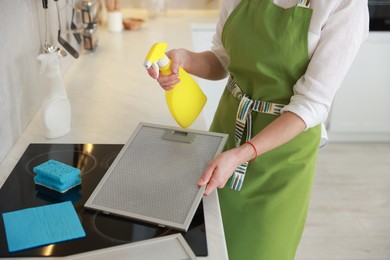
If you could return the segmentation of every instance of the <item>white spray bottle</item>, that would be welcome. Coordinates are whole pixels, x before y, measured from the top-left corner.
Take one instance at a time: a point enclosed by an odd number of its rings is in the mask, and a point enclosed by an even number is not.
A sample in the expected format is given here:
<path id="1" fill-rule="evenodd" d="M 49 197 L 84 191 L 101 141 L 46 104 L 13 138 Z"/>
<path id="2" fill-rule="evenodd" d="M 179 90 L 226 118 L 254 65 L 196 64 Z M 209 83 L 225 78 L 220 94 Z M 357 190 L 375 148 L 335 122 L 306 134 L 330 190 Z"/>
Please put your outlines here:
<path id="1" fill-rule="evenodd" d="M 41 109 L 41 115 L 43 128 L 45 132 L 45 136 L 48 138 L 55 138 L 60 137 L 70 132 L 71 116 L 71 106 L 67 96 L 61 73 L 59 60 L 61 57 L 56 53 L 48 53 L 44 54 L 40 54 L 37 58 L 41 63 L 41 67 L 40 74 L 46 73 L 49 83 L 49 92 L 42 104 Z"/>

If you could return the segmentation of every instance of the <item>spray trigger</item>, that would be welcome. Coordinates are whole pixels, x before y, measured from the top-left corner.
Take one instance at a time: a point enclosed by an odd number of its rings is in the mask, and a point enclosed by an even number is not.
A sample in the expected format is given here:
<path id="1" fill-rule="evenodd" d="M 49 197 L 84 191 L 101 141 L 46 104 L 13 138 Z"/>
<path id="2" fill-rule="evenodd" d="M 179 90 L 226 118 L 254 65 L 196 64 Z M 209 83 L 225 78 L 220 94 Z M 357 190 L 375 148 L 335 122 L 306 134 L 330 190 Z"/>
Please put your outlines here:
<path id="1" fill-rule="evenodd" d="M 159 65 L 158 67 L 157 62 L 151 64 L 153 65 L 151 66 L 154 71 L 155 71 L 156 75 L 156 80 L 159 76 Z"/>

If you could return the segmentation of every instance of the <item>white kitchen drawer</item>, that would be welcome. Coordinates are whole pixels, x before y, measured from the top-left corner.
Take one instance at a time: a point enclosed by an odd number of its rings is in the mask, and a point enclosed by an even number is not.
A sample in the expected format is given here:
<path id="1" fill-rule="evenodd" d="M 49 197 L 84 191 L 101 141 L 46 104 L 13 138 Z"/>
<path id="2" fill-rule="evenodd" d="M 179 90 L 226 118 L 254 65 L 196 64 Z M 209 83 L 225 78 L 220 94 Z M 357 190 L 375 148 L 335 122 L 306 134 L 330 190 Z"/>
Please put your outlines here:
<path id="1" fill-rule="evenodd" d="M 390 141 L 390 46 L 390 32 L 372 32 L 362 46 L 352 66 L 335 98 L 329 120 L 328 126 L 330 141 Z"/>
<path id="2" fill-rule="evenodd" d="M 206 125 L 206 130 L 210 127 L 221 96 L 227 82 L 227 78 L 222 80 L 215 81 L 207 80 L 196 77 L 194 77 L 197 82 L 207 97 L 207 102 L 202 112 L 205 119 Z M 212 40 L 215 33 L 215 24 L 211 23 L 201 23 L 197 24 L 192 24 L 192 34 L 194 51 L 201 51 L 210 50 Z"/>

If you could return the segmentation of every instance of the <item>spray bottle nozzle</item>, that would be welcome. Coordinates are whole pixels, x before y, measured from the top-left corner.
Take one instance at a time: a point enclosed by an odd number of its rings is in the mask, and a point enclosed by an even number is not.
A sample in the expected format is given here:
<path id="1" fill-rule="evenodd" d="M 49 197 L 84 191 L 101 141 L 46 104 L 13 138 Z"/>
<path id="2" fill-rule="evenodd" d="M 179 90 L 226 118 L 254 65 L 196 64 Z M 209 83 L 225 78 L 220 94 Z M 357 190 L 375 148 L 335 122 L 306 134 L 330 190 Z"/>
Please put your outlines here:
<path id="1" fill-rule="evenodd" d="M 153 45 L 150 49 L 146 57 L 144 62 L 144 66 L 148 69 L 152 67 L 158 78 L 159 72 L 160 71 L 161 71 L 163 75 L 167 75 L 171 74 L 170 65 L 170 61 L 168 57 L 166 56 L 165 52 L 167 48 L 167 43 L 163 42 L 158 42 Z"/>
<path id="2" fill-rule="evenodd" d="M 165 56 L 165 52 L 167 48 L 167 43 L 161 42 L 157 42 L 159 43 L 155 43 L 150 49 L 145 59 L 144 66 L 148 69 L 155 63 L 157 64 L 159 60 L 163 59 Z"/>

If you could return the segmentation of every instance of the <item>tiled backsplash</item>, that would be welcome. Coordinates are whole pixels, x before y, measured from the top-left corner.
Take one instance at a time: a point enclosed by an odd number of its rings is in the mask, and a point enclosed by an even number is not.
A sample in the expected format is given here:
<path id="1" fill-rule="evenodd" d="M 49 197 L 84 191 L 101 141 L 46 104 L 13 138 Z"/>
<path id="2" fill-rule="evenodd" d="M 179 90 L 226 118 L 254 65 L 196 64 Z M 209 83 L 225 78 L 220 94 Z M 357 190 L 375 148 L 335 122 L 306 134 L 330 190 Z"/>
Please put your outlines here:
<path id="1" fill-rule="evenodd" d="M 13 0 L 11 1 L 0 1 L 0 15 L 1 19 L 0 28 L 0 144 L 0 163 L 19 137 L 26 126 L 39 109 L 42 102 L 48 90 L 48 82 L 45 76 L 39 73 L 40 68 L 40 64 L 37 60 L 37 56 L 44 51 L 42 47 L 45 33 L 44 13 L 42 5 L 42 0 Z M 53 0 L 49 0 L 49 9 L 48 11 L 49 23 L 51 27 L 48 40 L 60 47 L 56 40 L 58 26 L 57 11 Z M 66 23 L 67 9 L 66 4 L 72 1 L 59 0 L 61 11 L 61 22 Z M 69 55 L 61 61 L 61 67 L 64 72 L 74 59 Z"/>

